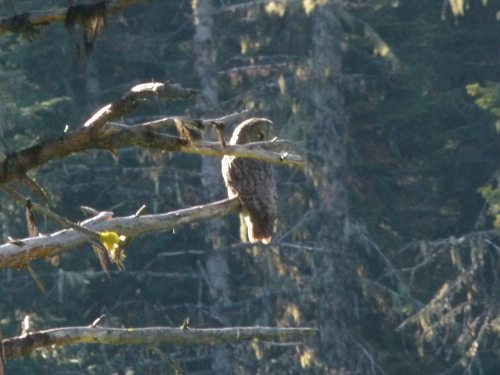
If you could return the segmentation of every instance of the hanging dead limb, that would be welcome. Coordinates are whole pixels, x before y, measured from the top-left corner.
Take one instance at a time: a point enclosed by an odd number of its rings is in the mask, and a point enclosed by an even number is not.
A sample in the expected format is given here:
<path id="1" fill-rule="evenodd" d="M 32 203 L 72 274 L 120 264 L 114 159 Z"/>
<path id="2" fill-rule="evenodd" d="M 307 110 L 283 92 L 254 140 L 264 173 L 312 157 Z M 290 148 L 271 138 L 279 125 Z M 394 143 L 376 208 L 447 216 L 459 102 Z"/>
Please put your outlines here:
<path id="1" fill-rule="evenodd" d="M 149 233 L 166 231 L 190 223 L 202 221 L 215 217 L 220 217 L 239 210 L 239 201 L 235 198 L 161 214 L 123 217 L 111 218 L 112 213 L 106 212 L 80 223 L 81 227 L 93 232 L 116 232 L 127 237 L 132 237 Z M 88 241 L 88 236 L 79 230 L 65 229 L 46 236 L 35 237 L 18 240 L 14 243 L 7 243 L 0 246 L 0 268 L 22 268 L 35 259 L 54 255 L 62 251 L 72 249 Z"/>
<path id="2" fill-rule="evenodd" d="M 138 345 L 145 345 L 163 343 L 182 345 L 202 345 L 225 344 L 257 339 L 262 340 L 296 340 L 313 334 L 318 330 L 307 327 L 249 327 L 185 329 L 169 327 L 125 328 L 91 327 L 72 327 L 58 328 L 28 333 L 27 335 L 10 338 L 2 340 L 3 346 L 3 352 L 6 359 L 28 355 L 37 349 L 76 344 Z"/>
<path id="3" fill-rule="evenodd" d="M 107 19 L 107 1 L 102 1 L 90 4 L 80 4 L 69 7 L 66 14 L 65 22 L 65 26 L 70 32 L 74 33 L 76 25 L 79 24 L 83 30 L 83 38 L 85 53 L 87 56 L 92 52 L 95 41 L 97 37 L 105 26 Z M 79 50 L 81 44 L 77 43 Z"/>
<path id="4" fill-rule="evenodd" d="M 34 11 L 29 14 L 26 13 L 22 15 L 15 15 L 11 17 L 2 19 L 0 21 L 0 33 L 4 32 L 25 32 L 25 28 L 19 30 L 19 28 L 14 26 L 19 26 L 21 20 L 23 25 L 25 25 L 28 20 L 30 27 L 35 28 L 46 26 L 52 23 L 59 22 L 64 23 L 66 20 L 66 16 L 68 12 L 68 8 L 66 8 L 51 9 L 40 11 Z M 108 1 L 107 0 L 106 15 L 113 15 L 119 12 L 124 8 L 129 6 L 146 2 L 146 0 L 112 0 Z"/>

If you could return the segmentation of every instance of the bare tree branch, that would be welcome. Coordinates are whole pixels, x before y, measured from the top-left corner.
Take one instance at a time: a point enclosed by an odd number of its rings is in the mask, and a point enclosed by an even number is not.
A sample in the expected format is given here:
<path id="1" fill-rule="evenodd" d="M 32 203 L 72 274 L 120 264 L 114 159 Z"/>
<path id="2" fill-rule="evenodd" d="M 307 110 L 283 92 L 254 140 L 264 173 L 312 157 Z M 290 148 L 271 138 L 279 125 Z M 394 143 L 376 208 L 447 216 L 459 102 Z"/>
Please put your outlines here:
<path id="1" fill-rule="evenodd" d="M 30 24 L 37 27 L 46 26 L 55 22 L 63 22 L 64 24 L 68 8 L 64 8 L 52 9 L 40 11 L 34 11 L 28 14 Z M 146 0 L 110 0 L 107 5 L 107 14 L 112 15 L 117 13 L 127 6 L 129 6 L 146 2 Z M 20 31 L 16 29 L 16 22 L 13 18 L 20 15 L 16 15 L 9 18 L 0 19 L 0 32 L 13 32 Z"/>
<path id="2" fill-rule="evenodd" d="M 177 84 L 154 82 L 136 85 L 119 100 L 115 102 L 106 105 L 96 112 L 83 126 L 86 127 L 92 127 L 102 125 L 109 121 L 120 117 L 136 108 L 140 101 L 156 97 L 166 98 L 171 100 L 182 99 L 188 99 L 196 95 L 197 91 L 193 89 L 186 89 Z"/>
<path id="3" fill-rule="evenodd" d="M 65 327 L 33 332 L 20 336 L 2 340 L 5 358 L 13 358 L 30 354 L 36 349 L 50 347 L 54 345 L 59 346 L 74 344 L 138 345 L 144 345 L 162 343 L 188 345 L 202 345 L 225 344 L 254 339 L 267 340 L 295 340 L 301 337 L 315 333 L 317 329 L 306 327 L 244 327 L 222 328 L 202 328 L 204 329 L 161 327 L 134 328 L 80 327 Z"/>
<path id="4" fill-rule="evenodd" d="M 285 142 L 277 140 L 250 145 L 244 145 L 228 146 L 222 150 L 219 143 L 209 143 L 201 142 L 193 145 L 184 139 L 157 132 L 158 124 L 151 125 L 147 124 L 129 126 L 108 122 L 122 116 L 136 107 L 139 101 L 154 97 L 164 97 L 172 99 L 185 99 L 194 95 L 196 91 L 192 89 L 186 89 L 176 84 L 149 83 L 135 86 L 121 99 L 113 103 L 108 104 L 99 110 L 81 127 L 75 131 L 67 133 L 58 138 L 45 141 L 16 152 L 8 154 L 0 163 L 0 185 L 13 180 L 21 178 L 27 172 L 52 160 L 62 158 L 71 154 L 94 149 L 101 149 L 112 150 L 125 147 L 135 146 L 149 148 L 155 148 L 168 151 L 192 153 L 201 155 L 221 157 L 225 154 L 260 159 L 273 163 L 301 167 L 305 166 L 301 156 L 289 154 L 285 152 L 278 153 L 261 149 L 252 149 L 258 146 L 282 146 Z M 207 121 L 197 120 L 188 120 L 181 118 L 163 119 L 162 125 L 184 122 L 188 128 L 194 126 L 203 128 Z"/>
<path id="5" fill-rule="evenodd" d="M 147 233 L 167 231 L 182 225 L 205 220 L 215 217 L 220 217 L 239 210 L 240 204 L 236 197 L 216 202 L 162 214 L 111 218 L 112 213 L 104 212 L 95 217 L 82 222 L 80 226 L 94 232 L 112 231 L 128 237 L 142 235 Z M 71 249 L 88 241 L 88 236 L 79 230 L 65 229 L 48 235 L 18 240 L 14 243 L 7 243 L 0 246 L 0 268 L 20 268 L 25 266 L 32 260 L 43 257 L 52 256 L 62 251 Z"/>
<path id="6" fill-rule="evenodd" d="M 153 131 L 147 126 L 134 126 L 130 127 L 113 123 L 107 123 L 96 129 L 89 127 L 83 127 L 74 132 L 66 134 L 57 139 L 49 140 L 8 155 L 0 164 L 0 184 L 21 178 L 26 172 L 53 160 L 65 157 L 71 154 L 94 149 L 100 149 L 109 150 L 134 146 L 160 149 L 165 151 L 189 153 L 210 156 L 221 157 L 226 154 L 263 160 L 274 164 L 285 165 L 302 168 L 305 164 L 301 156 L 284 152 L 279 153 L 256 148 L 256 146 L 281 146 L 287 142 L 280 140 L 243 145 L 228 145 L 223 151 L 219 143 L 209 142 L 200 142 L 194 145 L 190 145 L 183 139 Z"/>

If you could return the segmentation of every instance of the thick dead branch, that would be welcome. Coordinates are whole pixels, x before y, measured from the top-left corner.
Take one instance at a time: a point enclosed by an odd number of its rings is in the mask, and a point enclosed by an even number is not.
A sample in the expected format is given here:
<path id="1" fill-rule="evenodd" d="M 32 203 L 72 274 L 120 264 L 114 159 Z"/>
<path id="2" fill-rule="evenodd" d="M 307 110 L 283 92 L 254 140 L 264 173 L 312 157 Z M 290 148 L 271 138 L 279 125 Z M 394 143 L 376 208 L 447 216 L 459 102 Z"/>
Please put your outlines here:
<path id="1" fill-rule="evenodd" d="M 118 101 L 107 105 L 103 107 L 92 116 L 83 126 L 85 127 L 94 126 L 98 126 L 114 119 L 122 117 L 125 114 L 133 110 L 138 105 L 139 101 L 148 99 L 154 97 L 163 97 L 171 100 L 180 99 L 188 99 L 193 96 L 196 95 L 197 91 L 193 89 L 186 89 L 176 84 L 152 82 L 134 86 L 127 94 Z"/>
<path id="2" fill-rule="evenodd" d="M 201 221 L 211 218 L 224 216 L 239 209 L 239 201 L 234 198 L 162 214 L 151 215 L 120 217 L 112 218 L 110 213 L 102 213 L 98 216 L 82 222 L 81 226 L 93 232 L 112 231 L 128 237 L 132 237 L 149 233 L 167 231 L 185 224 Z M 52 256 L 62 251 L 71 249 L 88 241 L 87 235 L 78 230 L 66 229 L 48 235 L 18 240 L 14 243 L 8 243 L 0 246 L 0 268 L 20 268 L 25 266 L 32 260 L 43 257 Z"/>
<path id="3" fill-rule="evenodd" d="M 105 123 L 96 132 L 90 127 L 83 127 L 74 132 L 66 134 L 57 139 L 49 140 L 8 155 L 0 164 L 0 185 L 22 177 L 26 172 L 55 159 L 59 159 L 72 154 L 89 150 L 102 149 L 106 150 L 123 148 L 132 146 L 161 149 L 165 151 L 191 153 L 207 156 L 221 157 L 225 154 L 262 160 L 275 164 L 292 166 L 300 168 L 304 168 L 304 160 L 298 155 L 283 152 L 279 153 L 258 148 L 262 146 L 281 147 L 287 142 L 279 140 L 242 145 L 227 145 L 223 150 L 219 143 L 207 142 L 201 142 L 191 146 L 187 140 L 153 131 L 148 126 L 136 126 L 130 127 L 117 124 Z"/>
<path id="4" fill-rule="evenodd" d="M 117 101 L 106 105 L 96 112 L 83 126 L 86 127 L 93 127 L 105 124 L 107 122 L 120 117 L 136 108 L 139 102 L 153 97 L 160 97 L 172 100 L 181 99 L 188 99 L 197 94 L 197 91 L 193 89 L 186 89 L 177 84 L 167 83 L 152 82 L 134 86 L 127 94 Z"/>
<path id="5" fill-rule="evenodd" d="M 265 340 L 294 340 L 316 332 L 315 328 L 301 327 L 248 327 L 189 329 L 166 327 L 131 328 L 78 327 L 66 327 L 34 332 L 21 336 L 2 340 L 5 359 L 27 355 L 40 348 L 48 348 L 54 345 L 59 346 L 74 344 L 140 345 L 163 343 L 186 345 L 201 345 L 224 344 L 256 339 Z"/>
<path id="6" fill-rule="evenodd" d="M 13 180 L 21 178 L 27 172 L 52 160 L 62 158 L 71 154 L 96 149 L 113 150 L 131 146 L 160 149 L 166 151 L 193 153 L 202 155 L 222 157 L 224 154 L 261 159 L 272 163 L 303 167 L 304 163 L 300 156 L 263 150 L 250 150 L 256 146 L 279 146 L 283 141 L 275 141 L 245 146 L 229 146 L 222 149 L 219 143 L 202 143 L 190 144 L 189 140 L 160 133 L 157 131 L 159 127 L 183 122 L 187 128 L 193 127 L 202 128 L 207 125 L 207 121 L 178 118 L 163 119 L 161 123 L 147 124 L 128 126 L 110 122 L 135 108 L 140 101 L 153 97 L 165 97 L 171 99 L 186 99 L 196 94 L 196 90 L 184 88 L 175 84 L 154 82 L 135 86 L 121 99 L 103 107 L 94 114 L 83 126 L 72 132 L 67 133 L 58 138 L 45 141 L 16 152 L 8 154 L 0 163 L 0 185 Z"/>
<path id="7" fill-rule="evenodd" d="M 52 9 L 40 11 L 34 11 L 29 14 L 19 15 L 15 15 L 9 18 L 0 19 L 0 32 L 17 32 L 22 31 L 15 27 L 19 22 L 12 22 L 21 17 L 28 17 L 29 24 L 35 27 L 45 26 L 51 23 L 58 22 L 64 23 L 65 21 L 68 8 L 64 8 Z M 107 9 L 107 14 L 110 15 L 116 14 L 124 8 L 129 6 L 146 2 L 146 0 L 112 0 L 108 2 Z"/>
<path id="8" fill-rule="evenodd" d="M 305 162 L 301 156 L 294 154 L 290 154 L 287 152 L 278 152 L 266 150 L 260 147 L 276 149 L 281 149 L 285 146 L 289 145 L 288 141 L 275 139 L 270 141 L 249 143 L 242 145 L 226 145 L 222 148 L 220 142 L 200 142 L 193 146 L 183 146 L 178 150 L 181 152 L 192 153 L 207 156 L 221 157 L 227 154 L 245 158 L 252 158 L 262 160 L 273 164 L 301 168 L 305 168 Z"/>
<path id="9" fill-rule="evenodd" d="M 95 129 L 91 126 L 80 128 L 76 131 L 64 135 L 56 139 L 49 140 L 8 155 L 5 159 L 0 162 L 0 185 L 22 177 L 26 172 L 55 159 L 59 159 L 72 154 L 89 150 L 101 149 L 108 150 L 134 146 L 139 147 L 160 149 L 165 151 L 190 153 L 208 156 L 221 157 L 226 154 L 263 160 L 271 163 L 302 168 L 304 164 L 303 159 L 297 155 L 285 153 L 278 153 L 256 148 L 256 146 L 281 146 L 286 142 L 278 140 L 256 144 L 228 146 L 223 150 L 218 143 L 201 142 L 191 146 L 187 140 L 153 131 L 147 126 L 135 126 L 131 127 L 113 123 L 105 123 Z"/>

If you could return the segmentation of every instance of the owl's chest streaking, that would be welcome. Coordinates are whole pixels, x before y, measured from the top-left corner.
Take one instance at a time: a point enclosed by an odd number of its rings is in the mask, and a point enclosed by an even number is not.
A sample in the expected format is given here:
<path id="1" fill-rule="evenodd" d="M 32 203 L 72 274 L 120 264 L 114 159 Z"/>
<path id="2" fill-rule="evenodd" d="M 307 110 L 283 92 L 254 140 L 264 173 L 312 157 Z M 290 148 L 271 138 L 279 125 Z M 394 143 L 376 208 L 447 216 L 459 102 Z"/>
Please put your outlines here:
<path id="1" fill-rule="evenodd" d="M 275 196 L 275 185 L 273 169 L 270 164 L 255 159 L 241 158 L 227 155 L 222 158 L 222 173 L 228 192 L 230 198 L 237 196 L 242 200 L 252 200 L 258 197 L 269 197 L 265 200 Z"/>

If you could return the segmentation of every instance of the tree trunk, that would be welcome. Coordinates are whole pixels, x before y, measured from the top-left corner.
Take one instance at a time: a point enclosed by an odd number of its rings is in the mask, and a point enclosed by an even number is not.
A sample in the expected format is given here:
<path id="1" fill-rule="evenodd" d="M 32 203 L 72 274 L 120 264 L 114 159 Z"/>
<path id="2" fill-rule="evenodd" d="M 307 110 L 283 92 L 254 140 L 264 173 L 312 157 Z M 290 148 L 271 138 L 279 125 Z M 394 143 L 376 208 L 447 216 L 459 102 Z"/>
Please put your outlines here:
<path id="1" fill-rule="evenodd" d="M 353 284 L 354 277 L 348 250 L 348 235 L 346 230 L 348 221 L 348 204 L 346 174 L 347 167 L 346 150 L 348 121 L 346 115 L 344 95 L 342 91 L 342 58 L 341 43 L 343 35 L 337 14 L 338 6 L 335 2 L 330 1 L 323 6 L 317 7 L 313 16 L 313 45 L 311 66 L 312 74 L 312 106 L 313 132 L 307 141 L 308 153 L 308 173 L 314 181 L 318 198 L 318 229 L 316 233 L 316 247 L 330 250 L 318 255 L 316 261 L 318 284 L 315 288 L 321 301 L 316 310 L 316 317 L 320 330 L 320 351 L 322 358 L 332 369 L 345 370 L 349 373 L 358 373 L 359 365 L 354 342 L 355 334 L 351 323 L 355 316 Z"/>
<path id="2" fill-rule="evenodd" d="M 199 78 L 201 93 L 196 104 L 195 109 L 201 117 L 217 115 L 219 107 L 218 92 L 218 87 L 216 79 L 215 53 L 213 27 L 214 8 L 211 0 L 199 0 L 192 2 L 195 30 L 194 42 L 195 58 L 195 68 Z M 228 321 L 224 316 L 223 309 L 230 304 L 228 278 L 229 270 L 225 254 L 223 253 L 224 243 L 224 238 L 223 234 L 224 222 L 217 218 L 208 224 L 206 236 L 208 255 L 205 267 L 205 273 L 211 304 L 209 308 L 210 314 L 227 326 Z M 215 158 L 203 158 L 202 165 L 202 184 L 206 197 L 209 201 L 225 196 L 220 168 L 220 160 Z M 217 346 L 212 348 L 212 370 L 217 374 L 231 374 L 230 359 L 230 351 L 224 346 Z M 210 129 L 207 133 L 211 133 Z"/>

